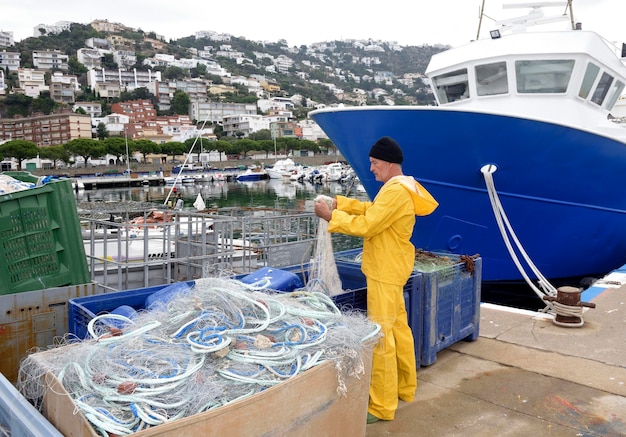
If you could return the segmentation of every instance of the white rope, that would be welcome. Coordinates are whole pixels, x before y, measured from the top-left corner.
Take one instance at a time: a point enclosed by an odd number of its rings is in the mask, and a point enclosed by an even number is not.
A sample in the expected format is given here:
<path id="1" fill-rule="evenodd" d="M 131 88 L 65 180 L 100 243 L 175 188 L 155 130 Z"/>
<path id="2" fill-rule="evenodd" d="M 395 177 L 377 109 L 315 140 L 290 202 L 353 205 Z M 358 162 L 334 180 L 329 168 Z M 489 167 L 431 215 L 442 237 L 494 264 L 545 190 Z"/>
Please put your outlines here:
<path id="1" fill-rule="evenodd" d="M 481 167 L 481 172 L 484 177 L 490 201 L 496 221 L 506 247 L 515 265 L 525 281 L 540 299 L 546 303 L 546 307 L 543 311 L 549 309 L 562 316 L 569 317 L 580 317 L 582 322 L 582 307 L 566 305 L 556 302 L 546 301 L 542 300 L 544 296 L 557 297 L 557 290 L 543 275 L 530 258 L 517 237 L 507 217 L 498 195 L 493 178 L 493 174 L 497 170 L 497 166 L 491 164 Z M 514 249 L 517 249 L 529 267 L 538 279 L 541 290 L 532 282 L 521 263 Z M 511 242 L 511 238 L 515 244 L 514 248 Z"/>

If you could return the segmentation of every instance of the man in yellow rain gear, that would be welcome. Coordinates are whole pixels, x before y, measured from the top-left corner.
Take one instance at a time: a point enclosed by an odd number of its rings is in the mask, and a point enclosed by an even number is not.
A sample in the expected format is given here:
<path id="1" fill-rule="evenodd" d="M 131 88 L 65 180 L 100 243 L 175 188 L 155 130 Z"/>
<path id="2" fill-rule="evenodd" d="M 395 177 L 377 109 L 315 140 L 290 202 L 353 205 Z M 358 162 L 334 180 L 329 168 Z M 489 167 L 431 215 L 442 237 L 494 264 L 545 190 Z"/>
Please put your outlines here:
<path id="1" fill-rule="evenodd" d="M 331 207 L 322 200 L 315 202 L 315 214 L 329 222 L 328 232 L 336 232 L 364 238 L 361 269 L 366 277 L 368 318 L 382 327 L 383 338 L 374 348 L 367 423 L 394 419 L 399 398 L 407 402 L 413 401 L 417 385 L 416 364 L 413 335 L 408 320 L 403 293 L 403 289 L 414 268 L 415 249 L 410 240 L 417 215 L 421 216 L 430 214 L 439 204 L 412 176 L 405 176 L 402 172 L 403 153 L 396 141 L 388 137 L 382 137 L 370 148 L 370 170 L 378 181 L 384 183 L 373 202 L 364 202 L 342 196 L 333 199 Z"/>

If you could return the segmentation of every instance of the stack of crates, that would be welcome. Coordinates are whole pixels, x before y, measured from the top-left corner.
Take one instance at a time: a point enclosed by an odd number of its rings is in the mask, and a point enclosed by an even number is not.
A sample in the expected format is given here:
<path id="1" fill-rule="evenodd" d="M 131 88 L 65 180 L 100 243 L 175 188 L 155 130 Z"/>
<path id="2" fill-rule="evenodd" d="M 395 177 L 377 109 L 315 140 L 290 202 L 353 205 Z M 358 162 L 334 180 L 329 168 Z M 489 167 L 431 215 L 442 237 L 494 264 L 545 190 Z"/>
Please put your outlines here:
<path id="1" fill-rule="evenodd" d="M 56 180 L 30 189 L 8 193 L 0 196 L 0 294 L 7 294 L 44 289 L 54 287 L 84 284 L 91 280 L 84 249 L 74 194 L 70 180 Z M 27 172 L 4 172 L 4 174 L 24 182 L 37 183 L 39 178 Z"/>
<path id="2" fill-rule="evenodd" d="M 20 361 L 35 347 L 45 348 L 54 343 L 54 338 L 67 333 L 67 302 L 69 298 L 93 294 L 97 292 L 95 285 L 91 282 L 83 245 L 75 199 L 70 180 L 59 180 L 37 185 L 39 178 L 27 172 L 3 172 L 8 176 L 21 182 L 32 184 L 34 188 L 0 194 L 0 307 L 2 311 L 0 316 L 0 372 L 10 381 L 17 381 Z"/>

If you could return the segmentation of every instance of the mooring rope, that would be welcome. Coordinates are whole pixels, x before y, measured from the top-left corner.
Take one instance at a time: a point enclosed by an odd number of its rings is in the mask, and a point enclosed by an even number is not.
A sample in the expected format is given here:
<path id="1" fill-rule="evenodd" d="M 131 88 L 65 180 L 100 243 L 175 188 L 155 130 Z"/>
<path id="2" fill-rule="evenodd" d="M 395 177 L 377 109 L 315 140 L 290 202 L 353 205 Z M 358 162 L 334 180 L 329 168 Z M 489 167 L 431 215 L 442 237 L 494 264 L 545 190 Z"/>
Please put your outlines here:
<path id="1" fill-rule="evenodd" d="M 557 290 L 539 270 L 525 250 L 514 231 L 503 208 L 498 195 L 493 178 L 493 173 L 497 172 L 497 165 L 489 164 L 481 168 L 489 196 L 490 201 L 497 224 L 506 247 L 515 265 L 525 281 L 540 299 L 545 302 L 546 306 L 542 311 L 546 312 L 550 310 L 556 314 L 566 317 L 580 317 L 582 325 L 582 316 L 583 308 L 579 306 L 566 305 L 555 301 L 547 301 L 543 299 L 546 296 L 557 297 Z M 516 247 L 524 260 L 537 278 L 540 289 L 533 283 L 524 268 L 515 250 Z M 516 244 L 514 249 L 511 239 Z"/>

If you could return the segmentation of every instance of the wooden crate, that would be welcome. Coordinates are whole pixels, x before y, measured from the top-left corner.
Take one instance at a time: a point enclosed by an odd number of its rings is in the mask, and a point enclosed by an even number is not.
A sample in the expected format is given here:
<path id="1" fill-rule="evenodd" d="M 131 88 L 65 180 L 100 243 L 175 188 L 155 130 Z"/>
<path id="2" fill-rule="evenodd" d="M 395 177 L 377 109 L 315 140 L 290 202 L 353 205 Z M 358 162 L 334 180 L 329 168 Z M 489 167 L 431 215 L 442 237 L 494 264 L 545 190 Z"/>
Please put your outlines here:
<path id="1" fill-rule="evenodd" d="M 347 392 L 345 396 L 338 393 L 338 376 L 333 362 L 327 362 L 306 371 L 291 379 L 244 399 L 216 409 L 137 432 L 133 436 L 201 437 L 220 436 L 238 437 L 265 436 L 302 436 L 323 437 L 364 436 L 365 432 L 373 345 L 362 349 L 361 356 L 366 371 L 357 377 L 346 377 Z M 53 374 L 47 374 L 46 379 L 48 389 L 44 395 L 43 414 L 64 436 L 88 437 L 98 437 L 88 420 L 77 410 L 73 401 Z"/>

